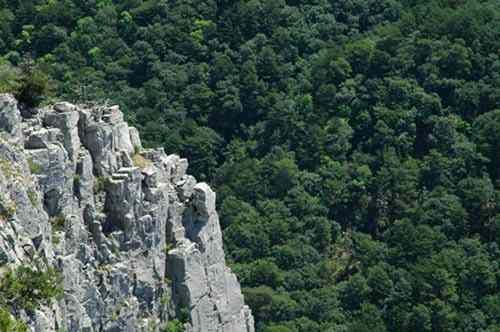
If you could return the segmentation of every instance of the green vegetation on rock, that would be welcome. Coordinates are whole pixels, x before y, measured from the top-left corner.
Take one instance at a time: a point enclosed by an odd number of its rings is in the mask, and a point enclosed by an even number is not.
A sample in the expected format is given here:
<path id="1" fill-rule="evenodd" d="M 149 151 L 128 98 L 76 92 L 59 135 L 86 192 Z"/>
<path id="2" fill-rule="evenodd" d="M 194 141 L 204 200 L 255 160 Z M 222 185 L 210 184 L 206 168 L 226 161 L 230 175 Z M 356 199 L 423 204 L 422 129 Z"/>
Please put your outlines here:
<path id="1" fill-rule="evenodd" d="M 32 107 L 40 105 L 43 100 L 49 96 L 50 84 L 48 75 L 40 68 L 34 64 L 31 60 L 22 62 L 20 62 L 18 67 L 14 66 L 0 57 L 0 93 L 13 93 L 17 100 L 27 106 Z"/>
<path id="2" fill-rule="evenodd" d="M 31 159 L 28 159 L 28 162 L 31 174 L 35 174 L 35 175 L 43 173 L 42 172 L 42 167 Z"/>
<path id="3" fill-rule="evenodd" d="M 42 303 L 48 303 L 52 299 L 57 298 L 62 295 L 62 289 L 60 283 L 60 278 L 59 273 L 52 268 L 48 268 L 44 271 L 39 271 L 27 266 L 20 266 L 15 269 L 10 269 L 3 274 L 0 279 L 0 305 L 3 307 L 10 307 L 32 311 L 38 308 Z"/>
<path id="4" fill-rule="evenodd" d="M 49 304 L 52 299 L 59 299 L 62 294 L 61 282 L 59 273 L 52 268 L 48 268 L 43 271 L 39 271 L 27 266 L 19 266 L 14 269 L 9 269 L 0 276 L 0 332 L 28 332 L 28 326 L 23 322 L 15 318 L 8 309 L 9 308 L 14 312 L 21 310 L 32 312 L 37 309 L 43 304 Z"/>
<path id="5" fill-rule="evenodd" d="M 106 184 L 106 182 L 109 180 L 105 177 L 103 176 L 99 176 L 95 178 L 94 188 L 94 192 L 95 194 L 104 192 Z"/>
<path id="6" fill-rule="evenodd" d="M 13 217 L 17 211 L 17 207 L 15 202 L 11 200 L 7 197 L 0 193 L 0 219 L 3 219 L 3 221 L 7 220 Z"/>
<path id="7" fill-rule="evenodd" d="M 7 311 L 0 307 L 0 331 L 3 332 L 27 332 L 29 331 L 27 326 L 24 322 L 17 320 Z"/>
<path id="8" fill-rule="evenodd" d="M 164 332 L 184 332 L 184 328 L 183 323 L 182 323 L 178 320 L 170 320 L 165 328 Z"/>

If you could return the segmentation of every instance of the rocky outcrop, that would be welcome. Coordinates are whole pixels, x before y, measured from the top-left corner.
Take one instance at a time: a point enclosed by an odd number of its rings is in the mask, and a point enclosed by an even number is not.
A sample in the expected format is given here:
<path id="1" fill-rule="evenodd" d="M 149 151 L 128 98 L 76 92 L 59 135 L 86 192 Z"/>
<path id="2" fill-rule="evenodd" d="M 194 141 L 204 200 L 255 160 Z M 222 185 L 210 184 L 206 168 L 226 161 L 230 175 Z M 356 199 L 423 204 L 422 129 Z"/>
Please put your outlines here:
<path id="1" fill-rule="evenodd" d="M 28 112 L 29 117 L 22 117 L 15 99 L 9 95 L 0 95 L 0 275 L 5 267 L 27 264 L 39 259 L 56 268 L 63 274 L 64 297 L 33 312 L 19 313 L 33 331 L 161 331 L 170 319 L 186 317 L 185 331 L 253 332 L 253 317 L 245 303 L 236 277 L 225 264 L 221 231 L 215 205 L 215 194 L 208 185 L 187 174 L 188 161 L 175 155 L 168 155 L 161 149 L 143 149 L 136 129 L 128 126 L 118 107 L 88 107 L 62 103 Z"/>

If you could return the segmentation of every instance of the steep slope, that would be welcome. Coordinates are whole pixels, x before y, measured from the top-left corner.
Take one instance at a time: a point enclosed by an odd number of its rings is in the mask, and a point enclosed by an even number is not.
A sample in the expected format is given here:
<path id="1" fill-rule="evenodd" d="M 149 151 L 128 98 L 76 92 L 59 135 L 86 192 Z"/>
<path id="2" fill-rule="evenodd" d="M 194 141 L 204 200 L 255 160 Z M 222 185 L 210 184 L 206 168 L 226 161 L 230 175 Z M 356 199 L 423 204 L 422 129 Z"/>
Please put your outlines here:
<path id="1" fill-rule="evenodd" d="M 235 276 L 225 264 L 220 227 L 215 206 L 215 194 L 206 183 L 197 183 L 195 178 L 186 174 L 188 162 L 175 155 L 166 155 L 162 149 L 143 149 L 137 131 L 126 124 L 118 107 L 86 107 L 63 103 L 41 109 L 20 110 L 15 99 L 9 95 L 0 95 L 0 257 L 0 266 L 4 272 L 8 266 L 32 265 L 40 261 L 61 271 L 64 290 L 63 298 L 32 312 L 21 310 L 16 313 L 36 331 L 159 331 L 173 316 L 185 321 L 186 331 L 253 332 L 253 318 L 249 309 L 244 303 L 239 284 Z"/>

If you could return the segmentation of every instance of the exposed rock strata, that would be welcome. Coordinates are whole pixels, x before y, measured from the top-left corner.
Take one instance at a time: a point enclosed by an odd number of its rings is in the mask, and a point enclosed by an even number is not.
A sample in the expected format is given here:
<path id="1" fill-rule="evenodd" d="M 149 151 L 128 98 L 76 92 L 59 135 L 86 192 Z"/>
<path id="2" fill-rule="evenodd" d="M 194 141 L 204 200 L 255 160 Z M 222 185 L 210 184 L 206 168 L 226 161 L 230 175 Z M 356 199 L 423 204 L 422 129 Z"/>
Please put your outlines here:
<path id="1" fill-rule="evenodd" d="M 162 149 L 143 149 L 136 129 L 128 126 L 118 107 L 89 108 L 63 103 L 30 112 L 30 118 L 22 117 L 15 99 L 9 95 L 0 95 L 0 270 L 9 265 L 31 264 L 35 259 L 44 260 L 61 271 L 64 279 L 64 297 L 56 303 L 43 307 L 34 314 L 22 313 L 33 331 L 158 331 L 167 321 L 183 312 L 190 313 L 185 331 L 253 332 L 253 318 L 249 309 L 244 303 L 239 284 L 235 276 L 225 264 L 221 232 L 215 205 L 215 194 L 206 183 L 197 183 L 194 177 L 186 174 L 188 162 L 175 155 L 166 155 Z"/>

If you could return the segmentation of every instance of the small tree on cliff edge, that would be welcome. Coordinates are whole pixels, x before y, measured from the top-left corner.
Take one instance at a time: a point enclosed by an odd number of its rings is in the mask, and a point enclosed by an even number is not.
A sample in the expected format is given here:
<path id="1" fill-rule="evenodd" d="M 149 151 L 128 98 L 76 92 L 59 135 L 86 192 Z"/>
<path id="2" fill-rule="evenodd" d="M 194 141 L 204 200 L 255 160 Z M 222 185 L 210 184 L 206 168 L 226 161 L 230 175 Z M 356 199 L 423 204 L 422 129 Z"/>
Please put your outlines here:
<path id="1" fill-rule="evenodd" d="M 19 88 L 13 93 L 19 101 L 29 107 L 34 107 L 39 105 L 47 95 L 49 86 L 49 77 L 30 59 L 26 59 L 20 66 L 20 72 L 21 72 Z"/>

